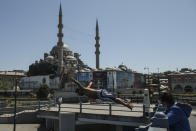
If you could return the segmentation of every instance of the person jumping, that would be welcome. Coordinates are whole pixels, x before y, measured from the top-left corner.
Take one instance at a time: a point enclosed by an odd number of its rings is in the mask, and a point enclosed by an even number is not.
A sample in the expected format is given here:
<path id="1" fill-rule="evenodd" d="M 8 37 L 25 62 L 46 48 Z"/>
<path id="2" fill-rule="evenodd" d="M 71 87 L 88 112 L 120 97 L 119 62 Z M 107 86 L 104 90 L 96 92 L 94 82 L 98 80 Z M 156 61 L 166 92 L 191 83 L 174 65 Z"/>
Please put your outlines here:
<path id="1" fill-rule="evenodd" d="M 100 99 L 104 101 L 110 101 L 121 104 L 127 107 L 132 110 L 133 106 L 134 107 L 132 103 L 124 100 L 120 98 L 116 97 L 111 93 L 110 94 L 107 90 L 103 89 L 99 89 L 99 90 L 91 88 L 91 87 L 93 83 L 94 82 L 90 82 L 88 86 L 86 87 L 85 87 L 78 81 L 72 77 L 70 79 L 77 85 L 78 85 L 79 88 L 75 91 L 80 95 L 85 95 L 89 97 L 89 98 L 96 99 Z"/>

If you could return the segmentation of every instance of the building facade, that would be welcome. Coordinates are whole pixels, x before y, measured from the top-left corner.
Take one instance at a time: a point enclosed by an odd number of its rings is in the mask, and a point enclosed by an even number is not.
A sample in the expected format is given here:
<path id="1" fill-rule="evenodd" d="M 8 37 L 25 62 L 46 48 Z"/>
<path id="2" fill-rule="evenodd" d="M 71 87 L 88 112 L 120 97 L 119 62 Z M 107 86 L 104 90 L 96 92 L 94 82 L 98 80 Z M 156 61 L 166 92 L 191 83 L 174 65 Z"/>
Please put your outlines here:
<path id="1" fill-rule="evenodd" d="M 182 73 L 181 72 L 177 73 L 169 74 L 168 77 L 169 88 L 170 88 L 172 92 L 177 93 L 187 93 L 196 92 L 196 73 L 192 72 L 186 72 Z"/>
<path id="2" fill-rule="evenodd" d="M 48 75 L 43 75 L 41 76 L 36 76 L 24 77 L 20 79 L 20 88 L 23 89 L 30 89 L 36 91 L 39 87 L 40 89 L 40 85 L 43 84 L 43 80 L 45 81 L 45 85 L 46 83 L 50 89 L 58 89 L 59 87 L 59 77 L 56 77 L 52 78 Z"/>
<path id="3" fill-rule="evenodd" d="M 15 86 L 16 80 L 20 80 L 19 79 L 26 76 L 26 72 L 24 71 L 19 71 L 15 70 L 17 71 L 0 71 L 0 81 L 1 83 L 0 88 L 1 86 L 3 90 L 5 85 L 4 85 L 6 82 L 6 86 L 7 85 L 9 89 L 11 89 Z"/>

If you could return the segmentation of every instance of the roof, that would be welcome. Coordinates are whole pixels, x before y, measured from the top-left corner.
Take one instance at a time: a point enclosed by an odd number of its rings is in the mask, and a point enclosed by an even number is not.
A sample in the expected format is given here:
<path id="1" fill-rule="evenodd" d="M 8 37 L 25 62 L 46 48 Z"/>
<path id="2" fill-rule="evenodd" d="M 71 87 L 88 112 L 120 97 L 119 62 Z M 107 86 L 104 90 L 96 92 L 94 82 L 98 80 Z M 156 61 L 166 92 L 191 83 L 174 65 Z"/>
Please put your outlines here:
<path id="1" fill-rule="evenodd" d="M 177 73 L 173 74 L 175 73 L 171 74 L 167 74 L 170 76 L 179 76 L 192 75 L 196 75 L 196 73 L 192 72 L 185 72 L 181 73 Z"/>
<path id="2" fill-rule="evenodd" d="M 13 76 L 26 76 L 25 73 L 20 72 L 8 71 L 0 71 L 0 75 Z"/>

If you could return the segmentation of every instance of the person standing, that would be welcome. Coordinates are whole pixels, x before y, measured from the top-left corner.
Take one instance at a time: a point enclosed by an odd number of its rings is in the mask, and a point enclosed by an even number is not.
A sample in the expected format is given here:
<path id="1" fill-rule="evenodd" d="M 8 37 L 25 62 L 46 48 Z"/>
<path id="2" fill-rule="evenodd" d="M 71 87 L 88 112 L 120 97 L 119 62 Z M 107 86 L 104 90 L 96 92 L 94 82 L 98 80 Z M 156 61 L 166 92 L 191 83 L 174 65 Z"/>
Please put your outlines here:
<path id="1" fill-rule="evenodd" d="M 60 109 L 58 111 L 60 112 L 62 100 L 62 97 L 60 95 L 57 100 L 57 103 L 59 107 L 58 109 Z"/>
<path id="2" fill-rule="evenodd" d="M 191 113 L 192 109 L 192 108 L 189 104 L 181 103 L 176 103 L 175 105 L 175 101 L 173 95 L 170 93 L 163 93 L 162 95 L 161 93 L 160 99 L 161 103 L 166 107 L 166 109 L 165 113 L 168 118 L 169 126 L 170 131 L 191 131 L 190 126 L 189 120 L 188 119 Z"/>

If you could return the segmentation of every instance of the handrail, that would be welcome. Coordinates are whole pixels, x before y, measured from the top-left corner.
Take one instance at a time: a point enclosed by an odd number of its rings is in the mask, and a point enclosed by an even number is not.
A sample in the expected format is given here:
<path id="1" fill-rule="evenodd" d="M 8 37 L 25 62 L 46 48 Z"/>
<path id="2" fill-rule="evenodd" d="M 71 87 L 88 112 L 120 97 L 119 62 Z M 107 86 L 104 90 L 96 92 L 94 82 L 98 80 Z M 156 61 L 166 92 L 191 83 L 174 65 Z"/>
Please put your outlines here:
<path id="1" fill-rule="evenodd" d="M 112 115 L 113 112 L 143 112 L 143 115 L 145 118 L 146 114 L 145 110 L 149 108 L 150 109 L 154 108 L 150 106 L 148 107 L 144 106 L 146 105 L 140 106 L 133 106 L 136 108 L 140 108 L 143 110 L 133 110 L 119 109 L 115 109 L 112 107 L 123 107 L 125 106 L 113 103 L 96 104 L 84 103 L 79 103 L 79 107 L 78 104 L 78 103 L 73 104 L 72 102 L 71 106 L 59 106 L 58 109 L 59 113 L 61 110 L 62 112 L 64 111 L 60 109 L 66 108 L 71 109 L 78 109 L 80 113 L 86 112 L 83 110 L 104 111 L 108 111 L 108 115 Z M 55 104 L 54 101 L 38 101 L 36 105 L 24 106 L 18 106 L 18 110 L 17 111 L 19 112 L 27 110 L 45 110 L 50 109 L 51 106 Z M 4 112 L 6 108 L 0 108 L 0 115 L 7 113 L 12 114 L 13 112 L 13 107 L 10 107 L 8 111 L 6 112 Z M 86 107 L 84 106 L 88 106 L 93 104 L 94 108 L 90 107 Z M 107 107 L 105 108 L 96 108 L 96 106 L 99 107 Z M 75 105 L 77 105 L 77 107 L 72 107 Z M 44 108 L 45 107 L 47 108 Z"/>
<path id="2" fill-rule="evenodd" d="M 86 106 L 91 105 L 93 104 L 90 104 L 84 103 L 80 103 L 79 107 L 69 107 L 71 106 L 65 107 L 66 106 L 62 107 L 58 106 L 60 107 L 59 112 L 61 110 L 62 112 L 65 112 L 63 111 L 61 109 L 63 109 L 63 108 L 72 109 L 77 109 L 81 112 L 79 113 L 83 113 L 83 110 L 94 110 L 101 111 L 99 110 L 105 111 L 109 111 L 109 114 L 107 115 L 112 115 L 112 112 L 118 112 L 116 111 L 125 112 L 142 112 L 144 117 L 146 117 L 147 113 L 146 115 L 145 109 L 149 108 L 151 109 L 154 107 L 146 107 L 145 105 L 141 106 L 134 106 L 137 107 L 141 107 L 142 109 L 142 111 L 126 110 L 112 109 L 112 106 L 120 107 L 124 107 L 122 105 L 110 104 L 112 103 L 106 104 L 94 104 L 93 105 L 94 106 L 102 106 L 109 107 L 104 109 L 97 108 L 83 107 Z M 77 104 L 71 104 L 74 105 L 79 105 Z M 65 113 L 66 112 L 67 112 L 66 110 Z"/>

